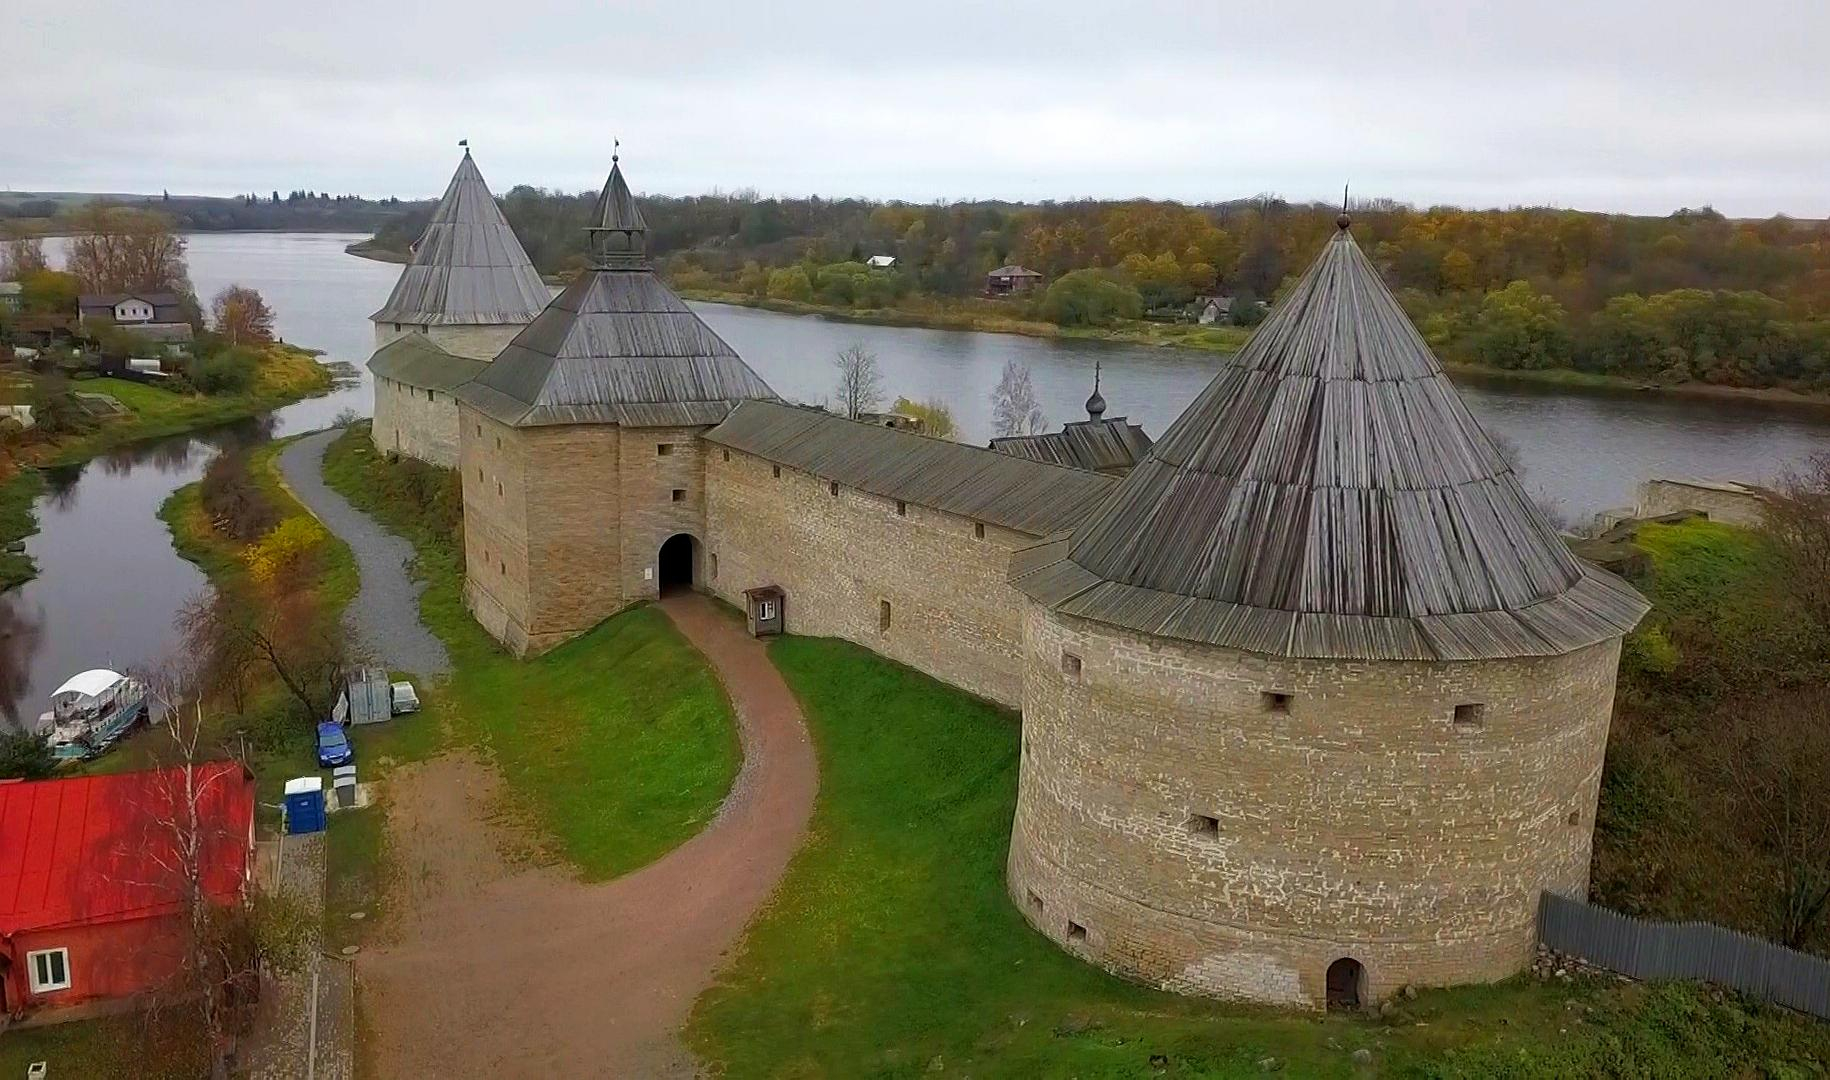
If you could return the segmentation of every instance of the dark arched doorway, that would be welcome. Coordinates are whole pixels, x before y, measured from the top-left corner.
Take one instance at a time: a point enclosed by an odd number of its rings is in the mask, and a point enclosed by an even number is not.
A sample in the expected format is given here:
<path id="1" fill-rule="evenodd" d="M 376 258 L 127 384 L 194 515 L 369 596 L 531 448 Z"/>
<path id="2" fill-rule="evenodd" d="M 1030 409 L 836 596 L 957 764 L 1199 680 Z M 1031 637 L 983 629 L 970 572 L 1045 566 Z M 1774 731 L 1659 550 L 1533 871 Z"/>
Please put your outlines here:
<path id="1" fill-rule="evenodd" d="M 1331 1010 L 1358 1010 L 1361 1006 L 1364 969 L 1360 962 L 1352 958 L 1344 957 L 1333 962 L 1327 970 L 1326 977 L 1327 1008 Z"/>
<path id="2" fill-rule="evenodd" d="M 658 561 L 659 589 L 662 593 L 691 589 L 694 583 L 696 555 L 696 541 L 688 533 L 678 533 L 667 539 L 660 549 Z"/>

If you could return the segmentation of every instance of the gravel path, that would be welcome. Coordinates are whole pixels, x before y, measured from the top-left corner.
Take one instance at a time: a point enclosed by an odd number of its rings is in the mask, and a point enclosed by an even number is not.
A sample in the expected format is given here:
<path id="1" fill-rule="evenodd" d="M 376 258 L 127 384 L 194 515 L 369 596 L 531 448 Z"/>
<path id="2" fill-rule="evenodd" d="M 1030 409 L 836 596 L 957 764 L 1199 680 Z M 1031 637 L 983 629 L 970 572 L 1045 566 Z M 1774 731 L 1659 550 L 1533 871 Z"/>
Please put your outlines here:
<path id="1" fill-rule="evenodd" d="M 556 867 L 525 868 L 503 853 L 514 841 L 489 814 L 500 780 L 484 760 L 463 751 L 400 768 L 389 780 L 387 841 L 399 868 L 390 884 L 388 944 L 365 950 L 355 961 L 368 1015 L 374 1019 L 373 1060 L 382 1077 L 694 1077 L 700 1070 L 677 1037 L 694 1001 L 712 982 L 727 953 L 774 889 L 806 830 L 817 787 L 816 759 L 797 703 L 758 642 L 699 595 L 667 596 L 659 605 L 714 667 L 737 713 L 744 756 L 741 772 L 712 825 L 656 862 L 611 882 L 586 886 Z"/>
<path id="2" fill-rule="evenodd" d="M 419 620 L 418 596 L 424 585 L 411 579 L 406 566 L 413 554 L 411 543 L 386 531 L 324 483 L 321 462 L 328 445 L 342 433 L 338 428 L 299 438 L 281 452 L 278 463 L 281 474 L 296 497 L 333 533 L 350 545 L 360 572 L 360 591 L 345 611 L 345 620 L 360 647 L 389 670 L 412 672 L 428 678 L 448 672 L 450 664 L 444 645 Z"/>

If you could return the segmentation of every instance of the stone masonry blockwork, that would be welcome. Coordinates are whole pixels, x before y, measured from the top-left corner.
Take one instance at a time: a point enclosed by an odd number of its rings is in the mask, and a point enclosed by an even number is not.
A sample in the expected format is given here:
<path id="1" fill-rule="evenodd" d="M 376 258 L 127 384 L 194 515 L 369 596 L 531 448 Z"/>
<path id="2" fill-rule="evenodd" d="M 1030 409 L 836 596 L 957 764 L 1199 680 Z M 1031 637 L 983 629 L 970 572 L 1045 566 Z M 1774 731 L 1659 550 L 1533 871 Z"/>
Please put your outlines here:
<path id="1" fill-rule="evenodd" d="M 1498 980 L 1522 969 L 1532 953 L 1539 891 L 1584 895 L 1618 656 L 1617 639 L 1560 657 L 1454 663 L 1283 660 L 1141 636 L 1029 606 L 1027 610 L 1022 767 L 1007 879 L 1013 899 L 1038 928 L 1070 950 L 1116 973 L 1170 990 L 1310 1007 L 1323 1004 L 1325 970 L 1334 959 L 1350 956 L 1365 965 L 1365 994 L 1373 1001 L 1406 984 L 1437 985 Z M 1078 675 L 1064 671 L 1063 653 L 1078 659 Z M 1455 706 L 1480 706 L 1459 724 Z M 1264 694 L 1289 695 L 1282 712 Z"/>
<path id="2" fill-rule="evenodd" d="M 979 539 L 972 520 L 910 503 L 899 514 L 895 500 L 842 486 L 835 496 L 827 479 L 781 467 L 743 452 L 705 446 L 707 557 L 716 556 L 718 571 L 708 584 L 717 595 L 741 607 L 744 589 L 773 584 L 785 589 L 786 628 L 793 634 L 841 637 L 942 680 L 1010 707 L 1021 701 L 1021 597 L 1007 582 L 1010 552 L 1034 538 L 989 524 Z M 890 628 L 881 630 L 881 603 L 890 603 Z"/>

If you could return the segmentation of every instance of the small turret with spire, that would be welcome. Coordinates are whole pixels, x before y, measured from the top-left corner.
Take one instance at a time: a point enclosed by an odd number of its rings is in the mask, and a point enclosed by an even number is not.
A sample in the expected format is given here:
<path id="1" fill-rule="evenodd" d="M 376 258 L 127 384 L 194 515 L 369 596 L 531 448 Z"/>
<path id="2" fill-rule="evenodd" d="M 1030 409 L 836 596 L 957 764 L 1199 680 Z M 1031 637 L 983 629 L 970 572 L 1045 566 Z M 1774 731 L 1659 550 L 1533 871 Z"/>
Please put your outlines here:
<path id="1" fill-rule="evenodd" d="M 620 170 L 620 154 L 613 151 L 613 169 L 592 211 L 591 224 L 587 227 L 592 269 L 645 269 L 648 265 L 646 255 L 646 223 Z M 620 139 L 613 145 L 620 150 Z"/>
<path id="2" fill-rule="evenodd" d="M 1100 392 L 1100 383 L 1101 363 L 1096 360 L 1095 369 L 1095 384 L 1093 392 L 1086 402 L 1086 410 L 1090 421 L 1097 421 L 1101 419 L 1108 405 Z"/>

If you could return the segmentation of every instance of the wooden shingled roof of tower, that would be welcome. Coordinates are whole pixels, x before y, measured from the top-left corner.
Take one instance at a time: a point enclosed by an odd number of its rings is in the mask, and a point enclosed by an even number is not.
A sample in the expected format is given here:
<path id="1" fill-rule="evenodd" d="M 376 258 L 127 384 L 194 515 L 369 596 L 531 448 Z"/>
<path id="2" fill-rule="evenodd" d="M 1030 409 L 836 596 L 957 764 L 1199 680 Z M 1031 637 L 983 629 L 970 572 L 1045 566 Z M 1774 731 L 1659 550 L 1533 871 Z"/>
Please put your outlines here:
<path id="1" fill-rule="evenodd" d="M 646 226 L 617 162 L 592 212 L 590 265 L 473 380 L 456 392 L 459 399 L 506 424 L 524 426 L 614 422 L 630 426 L 695 426 L 721 423 L 738 401 L 777 397 L 767 384 L 653 272 L 646 253 Z"/>
<path id="2" fill-rule="evenodd" d="M 1158 636 L 1289 657 L 1380 659 L 1477 659 L 1561 654 L 1623 634 L 1637 624 L 1648 605 L 1628 584 L 1574 558 L 1455 392 L 1442 368 L 1353 238 L 1343 213 L 1340 230 L 1274 313 L 1157 442 L 1096 513 L 1076 528 L 1020 551 L 1013 557 L 1012 582 L 1033 599 L 1064 613 Z"/>
<path id="3" fill-rule="evenodd" d="M 504 217 L 467 149 L 386 303 L 370 317 L 372 321 L 417 325 L 512 325 L 530 322 L 547 304 L 552 296 Z"/>

